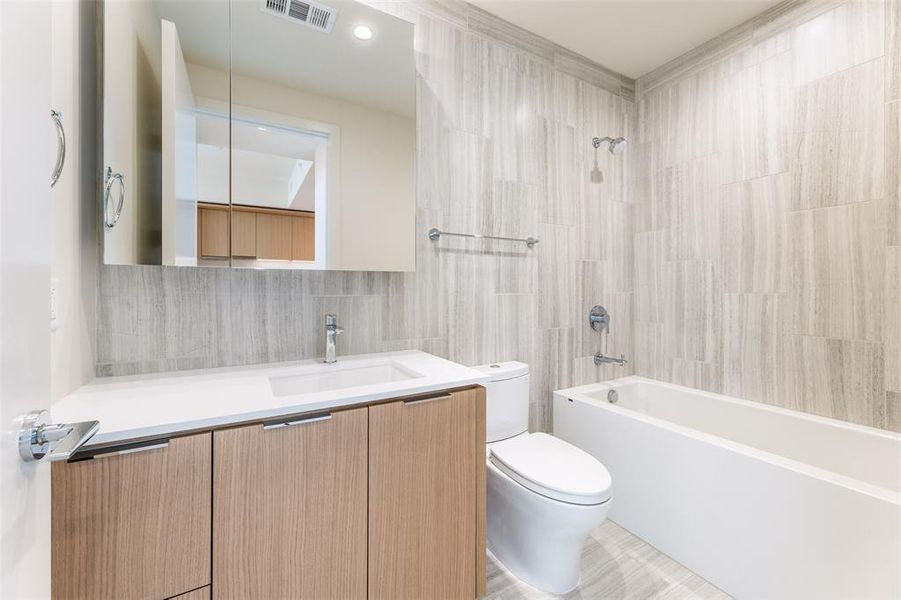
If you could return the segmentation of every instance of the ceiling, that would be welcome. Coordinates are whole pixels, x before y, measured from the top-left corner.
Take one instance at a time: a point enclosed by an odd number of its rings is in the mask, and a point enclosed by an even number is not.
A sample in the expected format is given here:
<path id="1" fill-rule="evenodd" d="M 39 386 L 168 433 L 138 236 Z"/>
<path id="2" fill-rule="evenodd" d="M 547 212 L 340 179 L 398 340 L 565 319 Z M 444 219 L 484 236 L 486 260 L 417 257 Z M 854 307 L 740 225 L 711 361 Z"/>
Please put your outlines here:
<path id="1" fill-rule="evenodd" d="M 234 0 L 230 3 L 205 0 L 152 0 L 158 17 L 175 22 L 186 61 L 225 71 L 229 60 L 229 5 L 231 9 L 231 60 L 233 73 L 324 96 L 333 97 L 408 117 L 415 113 L 415 67 L 412 24 L 352 0 L 324 0 L 323 4 L 338 11 L 331 33 L 327 34 L 262 11 L 260 0 Z M 373 31 L 373 38 L 365 43 L 352 36 L 353 27 L 366 23 Z"/>
<path id="2" fill-rule="evenodd" d="M 474 5 L 628 77 L 637 78 L 738 25 L 782 1 L 778 0 L 468 0 Z"/>

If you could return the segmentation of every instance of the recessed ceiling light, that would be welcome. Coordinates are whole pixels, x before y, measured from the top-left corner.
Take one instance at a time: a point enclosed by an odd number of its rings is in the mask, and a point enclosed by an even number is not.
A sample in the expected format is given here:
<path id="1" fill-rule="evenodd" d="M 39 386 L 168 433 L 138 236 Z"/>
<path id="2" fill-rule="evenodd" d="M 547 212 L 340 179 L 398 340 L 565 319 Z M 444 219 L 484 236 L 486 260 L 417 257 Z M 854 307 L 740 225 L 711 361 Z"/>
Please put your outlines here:
<path id="1" fill-rule="evenodd" d="M 256 128 L 260 131 L 267 131 L 267 128 L 260 126 L 259 126 Z"/>
<path id="2" fill-rule="evenodd" d="M 373 35 L 373 31 L 369 26 L 360 24 L 354 28 L 353 33 L 355 37 L 361 40 L 367 40 L 371 39 Z"/>

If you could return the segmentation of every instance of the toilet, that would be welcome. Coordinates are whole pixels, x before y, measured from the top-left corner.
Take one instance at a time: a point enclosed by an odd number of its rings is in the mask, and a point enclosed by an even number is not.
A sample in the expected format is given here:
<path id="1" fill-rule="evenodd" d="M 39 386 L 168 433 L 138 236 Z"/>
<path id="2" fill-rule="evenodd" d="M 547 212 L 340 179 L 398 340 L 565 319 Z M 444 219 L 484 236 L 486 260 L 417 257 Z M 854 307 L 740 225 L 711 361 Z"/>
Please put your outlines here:
<path id="1" fill-rule="evenodd" d="M 543 591 L 560 594 L 570 591 L 578 585 L 581 554 L 588 535 L 606 519 L 611 497 L 611 478 L 605 467 L 591 455 L 564 441 L 544 433 L 528 433 L 529 389 L 529 366 L 519 362 L 507 362 L 474 367 L 490 376 L 490 382 L 486 384 L 487 466 L 487 526 L 488 548 L 497 560 L 520 580 Z"/>

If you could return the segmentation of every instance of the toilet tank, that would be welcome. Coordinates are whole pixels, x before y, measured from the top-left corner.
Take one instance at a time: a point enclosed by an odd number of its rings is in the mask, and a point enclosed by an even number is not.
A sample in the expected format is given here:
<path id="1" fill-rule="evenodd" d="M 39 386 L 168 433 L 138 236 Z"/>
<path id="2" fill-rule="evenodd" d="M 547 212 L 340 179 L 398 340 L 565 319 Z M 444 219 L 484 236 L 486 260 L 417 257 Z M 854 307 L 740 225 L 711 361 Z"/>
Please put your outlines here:
<path id="1" fill-rule="evenodd" d="M 529 366 L 520 362 L 511 361 L 473 367 L 489 375 L 491 379 L 486 385 L 486 442 L 493 442 L 512 437 L 528 430 L 529 408 Z"/>

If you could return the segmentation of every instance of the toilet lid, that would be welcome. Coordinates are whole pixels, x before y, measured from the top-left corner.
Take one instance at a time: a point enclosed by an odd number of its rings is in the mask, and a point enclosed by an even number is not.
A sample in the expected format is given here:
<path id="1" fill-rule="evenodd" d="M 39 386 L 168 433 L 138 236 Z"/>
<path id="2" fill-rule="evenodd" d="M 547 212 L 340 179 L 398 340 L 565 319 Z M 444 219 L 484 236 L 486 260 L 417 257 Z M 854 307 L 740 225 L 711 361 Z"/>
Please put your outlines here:
<path id="1" fill-rule="evenodd" d="M 587 453 L 560 439 L 544 433 L 522 434 L 491 445 L 490 458 L 493 465 L 520 484 L 537 493 L 556 500 L 581 505 L 591 505 L 603 503 L 610 498 L 611 478 L 604 465 Z"/>

